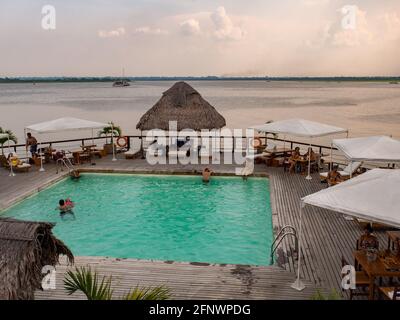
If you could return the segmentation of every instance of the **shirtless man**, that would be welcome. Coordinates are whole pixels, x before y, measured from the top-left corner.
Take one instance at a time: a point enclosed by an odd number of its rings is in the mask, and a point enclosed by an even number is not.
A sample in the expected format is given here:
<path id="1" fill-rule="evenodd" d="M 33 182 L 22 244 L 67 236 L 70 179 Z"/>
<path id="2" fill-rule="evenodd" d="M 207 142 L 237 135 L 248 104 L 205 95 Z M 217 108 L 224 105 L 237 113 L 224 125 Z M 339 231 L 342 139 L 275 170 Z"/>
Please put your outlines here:
<path id="1" fill-rule="evenodd" d="M 27 150 L 29 146 L 30 148 L 29 152 L 30 151 L 33 157 L 37 152 L 37 148 L 38 144 L 37 143 L 37 139 L 30 134 L 32 133 L 27 133 L 26 146 L 26 148 Z"/>
<path id="2" fill-rule="evenodd" d="M 203 182 L 208 183 L 210 179 L 212 173 L 213 173 L 209 168 L 205 168 L 202 173 L 202 176 Z"/>

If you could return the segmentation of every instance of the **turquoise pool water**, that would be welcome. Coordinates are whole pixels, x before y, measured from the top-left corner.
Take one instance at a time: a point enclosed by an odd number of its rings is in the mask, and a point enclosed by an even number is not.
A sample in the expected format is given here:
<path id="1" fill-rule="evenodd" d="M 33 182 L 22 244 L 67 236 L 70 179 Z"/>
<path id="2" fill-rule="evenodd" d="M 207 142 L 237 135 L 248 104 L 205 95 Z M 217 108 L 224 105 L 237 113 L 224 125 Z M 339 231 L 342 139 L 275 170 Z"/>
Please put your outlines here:
<path id="1" fill-rule="evenodd" d="M 75 255 L 107 256 L 111 257 L 237 264 L 267 265 L 272 237 L 272 222 L 268 178 L 249 178 L 246 182 L 237 177 L 213 177 L 209 184 L 203 184 L 199 176 L 84 174 L 79 181 L 64 180 L 8 209 L 1 215 L 27 220 L 56 222 L 54 233 L 67 244 Z M 74 210 L 75 219 L 62 219 L 56 209 L 59 199 L 70 197 L 77 204 Z"/>

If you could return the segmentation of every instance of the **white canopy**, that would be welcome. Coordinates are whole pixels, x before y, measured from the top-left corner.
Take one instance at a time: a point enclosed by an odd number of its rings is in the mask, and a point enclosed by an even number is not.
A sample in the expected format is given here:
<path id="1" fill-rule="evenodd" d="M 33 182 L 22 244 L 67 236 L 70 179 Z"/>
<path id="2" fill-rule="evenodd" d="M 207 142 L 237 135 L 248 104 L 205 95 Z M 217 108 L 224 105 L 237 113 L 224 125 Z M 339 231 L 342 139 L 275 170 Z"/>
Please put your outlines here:
<path id="1" fill-rule="evenodd" d="M 9 135 L 4 133 L 0 133 L 0 139 L 9 138 Z"/>
<path id="2" fill-rule="evenodd" d="M 70 117 L 62 118 L 50 121 L 40 123 L 28 126 L 25 130 L 32 131 L 38 133 L 52 133 L 60 131 L 72 131 L 79 130 L 98 129 L 103 128 L 110 125 L 109 124 L 84 120 Z"/>
<path id="3" fill-rule="evenodd" d="M 272 133 L 290 135 L 309 138 L 320 137 L 340 133 L 345 133 L 349 130 L 338 127 L 302 119 L 289 119 L 287 120 L 277 121 L 262 125 L 254 126 L 250 128 L 258 131 Z"/>
<path id="4" fill-rule="evenodd" d="M 85 120 L 71 117 L 65 117 L 57 119 L 32 125 L 25 128 L 25 131 L 30 131 L 35 132 L 40 134 L 45 133 L 53 133 L 61 131 L 92 130 L 92 140 L 93 138 L 93 130 L 103 128 L 109 126 L 109 124 Z M 113 161 L 116 161 L 115 154 L 115 147 L 113 144 Z M 44 171 L 43 164 L 43 157 L 41 157 L 41 167 L 40 171 Z M 113 129 L 112 131 L 112 137 L 113 135 Z"/>
<path id="5" fill-rule="evenodd" d="M 400 161 L 400 141 L 391 138 L 387 136 L 372 136 L 368 137 L 345 139 L 334 139 L 332 143 L 335 146 L 345 154 L 346 158 L 352 161 L 367 161 L 390 162 L 395 162 Z"/>
<path id="6" fill-rule="evenodd" d="M 354 178 L 341 183 L 337 185 L 307 196 L 301 199 L 302 207 L 306 204 L 334 211 L 358 218 L 393 226 L 400 229 L 400 215 L 399 211 L 400 203 L 400 169 L 373 169 Z M 300 279 L 301 248 L 302 240 L 299 240 L 299 258 L 297 274 L 297 278 L 292 287 L 297 290 L 304 290 L 304 285 Z M 300 230 L 299 239 L 302 237 L 302 216 L 303 208 L 300 211 Z"/>
<path id="7" fill-rule="evenodd" d="M 303 203 L 328 209 L 358 218 L 394 226 L 400 228 L 400 170 L 382 169 L 374 169 L 347 181 L 302 198 Z"/>

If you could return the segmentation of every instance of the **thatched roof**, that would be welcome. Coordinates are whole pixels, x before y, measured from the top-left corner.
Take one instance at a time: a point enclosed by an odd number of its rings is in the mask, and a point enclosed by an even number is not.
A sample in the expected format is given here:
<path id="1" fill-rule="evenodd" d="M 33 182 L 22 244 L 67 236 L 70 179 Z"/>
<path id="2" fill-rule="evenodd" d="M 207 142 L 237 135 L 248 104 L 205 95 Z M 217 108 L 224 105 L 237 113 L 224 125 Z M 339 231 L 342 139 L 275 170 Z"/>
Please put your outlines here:
<path id="1" fill-rule="evenodd" d="M 44 265 L 56 265 L 60 255 L 66 255 L 70 263 L 73 263 L 73 256 L 70 250 L 59 240 L 52 233 L 53 224 L 47 223 L 20 221 L 14 219 L 0 218 L 0 300 L 5 299 L 33 299 L 35 290 L 41 288 L 41 282 L 44 276 L 41 272 Z"/>
<path id="2" fill-rule="evenodd" d="M 226 122 L 223 116 L 217 112 L 215 108 L 202 98 L 198 92 L 185 82 L 176 82 L 170 89 L 166 91 L 158 102 L 148 111 L 142 116 L 136 128 L 142 131 L 156 129 L 169 130 L 169 121 L 177 121 L 178 126 L 177 130 L 190 129 L 196 130 L 207 129 L 219 129 L 225 126 Z"/>

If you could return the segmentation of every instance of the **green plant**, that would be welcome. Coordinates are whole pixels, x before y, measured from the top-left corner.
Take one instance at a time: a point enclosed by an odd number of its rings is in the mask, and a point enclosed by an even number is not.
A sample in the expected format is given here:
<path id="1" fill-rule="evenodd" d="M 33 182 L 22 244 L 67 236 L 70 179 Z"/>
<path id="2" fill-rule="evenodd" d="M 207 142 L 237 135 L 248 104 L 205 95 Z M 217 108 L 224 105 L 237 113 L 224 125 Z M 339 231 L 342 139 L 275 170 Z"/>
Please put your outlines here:
<path id="1" fill-rule="evenodd" d="M 318 289 L 315 294 L 311 297 L 311 300 L 341 300 L 342 298 L 342 296 L 338 293 L 336 289 L 332 289 L 330 293 L 325 295 Z"/>
<path id="2" fill-rule="evenodd" d="M 75 268 L 75 271 L 69 270 L 66 275 L 64 281 L 64 287 L 68 293 L 70 295 L 78 291 L 84 292 L 88 300 L 111 300 L 113 297 L 113 290 L 111 289 L 112 277 L 105 277 L 100 278 L 97 272 L 93 272 L 90 267 L 82 267 L 80 268 Z M 125 300 L 165 300 L 169 298 L 170 294 L 169 289 L 163 286 L 153 287 L 155 288 L 147 287 L 138 288 L 138 286 L 129 292 L 120 299 Z"/>
<path id="3" fill-rule="evenodd" d="M 112 277 L 103 277 L 100 283 L 98 272 L 92 273 L 91 268 L 80 267 L 82 268 L 76 268 L 75 271 L 68 271 L 64 280 L 64 287 L 67 291 L 69 295 L 73 294 L 77 291 L 82 291 L 86 296 L 88 300 L 111 300 L 113 291 L 112 293 L 111 285 Z"/>
<path id="4" fill-rule="evenodd" d="M 121 136 L 122 132 L 122 129 L 118 126 L 116 126 L 113 122 L 109 122 L 109 126 L 104 127 L 101 131 L 97 132 L 99 137 L 104 136 L 106 137 L 106 143 L 108 143 L 108 137 L 111 136 L 117 137 Z"/>
<path id="5" fill-rule="evenodd" d="M 0 134 L 8 134 L 9 138 L 2 138 L 0 139 L 0 143 L 2 151 L 2 155 L 4 155 L 4 144 L 8 142 L 8 140 L 9 140 L 15 143 L 15 145 L 18 141 L 17 137 L 14 134 L 11 130 L 3 130 L 0 126 Z"/>
<path id="6" fill-rule="evenodd" d="M 159 286 L 154 288 L 147 287 L 143 287 L 141 288 L 137 287 L 129 292 L 129 293 L 125 295 L 124 300 L 166 300 L 169 298 L 170 294 L 169 289 L 163 286 Z"/>

